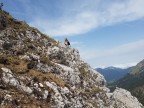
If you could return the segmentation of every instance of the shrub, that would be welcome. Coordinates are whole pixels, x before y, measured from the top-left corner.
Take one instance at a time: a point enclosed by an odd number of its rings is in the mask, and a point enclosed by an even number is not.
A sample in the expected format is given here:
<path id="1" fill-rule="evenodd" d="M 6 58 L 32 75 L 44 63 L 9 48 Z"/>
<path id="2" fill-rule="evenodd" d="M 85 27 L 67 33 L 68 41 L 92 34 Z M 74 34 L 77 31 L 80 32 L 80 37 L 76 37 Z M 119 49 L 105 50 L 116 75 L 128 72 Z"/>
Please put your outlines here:
<path id="1" fill-rule="evenodd" d="M 12 43 L 8 43 L 6 42 L 2 45 L 5 50 L 9 50 L 13 45 Z"/>
<path id="2" fill-rule="evenodd" d="M 92 87 L 90 90 L 90 88 L 85 90 L 85 91 L 82 92 L 82 94 L 89 97 L 89 96 L 94 97 L 92 96 L 97 96 L 95 95 L 101 92 L 105 92 L 103 90 L 98 87 Z"/>
<path id="3" fill-rule="evenodd" d="M 8 65 L 12 64 L 15 65 L 19 65 L 19 58 L 15 56 L 11 56 L 1 55 L 0 58 L 0 64 Z"/>
<path id="4" fill-rule="evenodd" d="M 27 68 L 30 69 L 34 68 L 35 67 L 37 63 L 35 61 L 31 61 L 31 62 L 27 64 Z"/>
<path id="5" fill-rule="evenodd" d="M 44 54 L 41 54 L 40 57 L 40 61 L 45 64 L 51 65 L 52 64 L 50 60 L 49 61 L 49 57 Z"/>
<path id="6" fill-rule="evenodd" d="M 89 72 L 88 70 L 87 72 L 85 68 L 87 67 L 84 65 L 83 65 L 79 68 L 80 74 L 81 72 L 81 77 L 84 78 L 86 78 Z"/>
<path id="7" fill-rule="evenodd" d="M 3 56 L 0 56 L 0 64 L 4 64 L 5 65 L 9 64 L 8 61 L 8 59 Z"/>
<path id="8" fill-rule="evenodd" d="M 29 49 L 34 50 L 36 49 L 34 45 L 30 44 L 28 46 Z"/>
<path id="9" fill-rule="evenodd" d="M 11 56 L 1 55 L 0 58 L 0 64 L 6 65 L 9 69 L 10 68 L 13 72 L 20 73 L 24 73 L 28 71 L 27 64 L 27 62 L 23 60 L 22 61 L 19 57 L 15 56 Z"/>
<path id="10" fill-rule="evenodd" d="M 16 51 L 16 55 L 24 55 L 25 51 L 24 53 L 24 50 L 21 49 L 21 50 Z"/>

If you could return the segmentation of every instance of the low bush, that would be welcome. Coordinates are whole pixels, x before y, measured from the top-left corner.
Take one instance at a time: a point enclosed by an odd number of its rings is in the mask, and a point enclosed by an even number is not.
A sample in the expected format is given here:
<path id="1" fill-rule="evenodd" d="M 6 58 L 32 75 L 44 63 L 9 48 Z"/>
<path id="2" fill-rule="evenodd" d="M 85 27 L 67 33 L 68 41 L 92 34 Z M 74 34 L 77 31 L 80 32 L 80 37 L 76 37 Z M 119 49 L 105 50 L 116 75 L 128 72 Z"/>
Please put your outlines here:
<path id="1" fill-rule="evenodd" d="M 6 42 L 2 45 L 3 49 L 8 50 L 14 45 L 12 43 L 8 43 Z"/>

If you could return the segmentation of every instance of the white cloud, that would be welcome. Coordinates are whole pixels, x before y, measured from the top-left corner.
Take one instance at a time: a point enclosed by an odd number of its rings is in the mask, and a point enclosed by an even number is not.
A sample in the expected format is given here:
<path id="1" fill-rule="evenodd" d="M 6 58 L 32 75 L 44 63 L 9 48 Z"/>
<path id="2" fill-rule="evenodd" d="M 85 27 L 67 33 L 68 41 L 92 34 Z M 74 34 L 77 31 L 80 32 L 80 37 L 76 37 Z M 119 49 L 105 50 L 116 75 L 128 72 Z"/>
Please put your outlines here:
<path id="1" fill-rule="evenodd" d="M 139 62 L 134 62 L 125 64 L 120 64 L 112 65 L 115 67 L 125 69 L 132 66 L 137 66 L 135 65 Z"/>
<path id="2" fill-rule="evenodd" d="M 92 47 L 91 50 L 89 47 L 88 49 L 84 48 L 80 48 L 80 53 L 82 57 L 83 58 L 93 66 L 95 67 L 95 66 L 99 67 L 100 66 L 107 66 L 117 64 L 128 64 L 128 63 L 141 61 L 144 57 L 144 40 L 140 40 L 140 41 L 133 42 L 110 48 L 106 49 L 95 49 L 95 51 Z"/>
<path id="3" fill-rule="evenodd" d="M 71 4 L 67 4 L 67 8 L 63 7 L 62 9 L 63 13 L 61 17 L 53 20 L 42 18 L 39 16 L 35 16 L 34 20 L 31 22 L 29 23 L 32 25 L 37 27 L 43 31 L 44 32 L 52 36 L 66 36 L 64 35 L 70 36 L 74 35 L 81 34 L 88 32 L 93 29 L 103 26 L 114 25 L 112 24 L 120 23 L 124 22 L 137 20 L 143 18 L 144 18 L 144 0 L 130 0 L 114 1 L 107 3 L 104 2 L 106 1 L 100 1 L 98 0 L 96 1 L 90 0 L 94 2 L 91 2 L 87 1 L 83 2 L 83 1 L 74 4 L 72 8 L 74 9 L 68 8 L 68 6 Z"/>
<path id="4" fill-rule="evenodd" d="M 97 25 L 97 21 L 95 20 L 96 16 L 96 15 L 93 14 L 88 12 L 83 12 L 85 13 L 80 13 L 72 18 L 65 18 L 61 20 L 54 21 L 50 21 L 41 19 L 35 19 L 34 22 L 29 23 L 34 26 L 38 27 L 46 33 L 52 36 L 63 36 L 67 35 L 69 36 L 77 34 L 85 33 L 89 31 Z"/>
<path id="5" fill-rule="evenodd" d="M 97 50 L 98 49 L 94 50 L 89 48 L 90 49 L 86 50 L 80 49 L 82 51 L 82 55 L 87 59 L 90 59 L 95 57 L 99 57 L 112 56 L 125 54 L 125 55 L 130 53 L 139 52 L 144 50 L 144 40 L 140 40 L 138 41 L 129 43 L 118 46 L 116 46 L 112 48 L 107 49 L 103 49 Z M 89 52 L 92 52 L 90 55 Z M 85 56 L 88 55 L 90 56 Z M 86 52 L 83 52 L 84 51 Z"/>
<path id="6" fill-rule="evenodd" d="M 129 63 L 121 64 L 116 64 L 107 66 L 103 66 L 97 67 L 95 68 L 102 68 L 103 69 L 111 66 L 119 68 L 124 69 L 134 66 L 137 66 L 135 65 L 139 62 L 133 62 Z"/>

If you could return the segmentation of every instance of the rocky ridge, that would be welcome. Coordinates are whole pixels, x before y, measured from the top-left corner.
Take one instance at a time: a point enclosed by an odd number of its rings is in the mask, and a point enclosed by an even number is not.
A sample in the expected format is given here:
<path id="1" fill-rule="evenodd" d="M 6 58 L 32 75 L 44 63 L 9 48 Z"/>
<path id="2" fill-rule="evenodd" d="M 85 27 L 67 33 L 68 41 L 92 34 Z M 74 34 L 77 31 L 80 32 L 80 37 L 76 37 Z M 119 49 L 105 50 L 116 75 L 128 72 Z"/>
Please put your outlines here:
<path id="1" fill-rule="evenodd" d="M 7 12 L 0 10 L 0 65 L 0 107 L 5 108 L 14 108 L 18 107 L 23 108 L 143 108 L 142 104 L 126 90 L 119 88 L 117 88 L 112 94 L 106 86 L 106 82 L 103 76 L 92 68 L 80 58 L 78 50 L 64 45 L 63 43 L 58 42 L 46 35 L 41 33 L 37 29 L 30 27 L 24 22 L 19 21 L 11 17 Z"/>

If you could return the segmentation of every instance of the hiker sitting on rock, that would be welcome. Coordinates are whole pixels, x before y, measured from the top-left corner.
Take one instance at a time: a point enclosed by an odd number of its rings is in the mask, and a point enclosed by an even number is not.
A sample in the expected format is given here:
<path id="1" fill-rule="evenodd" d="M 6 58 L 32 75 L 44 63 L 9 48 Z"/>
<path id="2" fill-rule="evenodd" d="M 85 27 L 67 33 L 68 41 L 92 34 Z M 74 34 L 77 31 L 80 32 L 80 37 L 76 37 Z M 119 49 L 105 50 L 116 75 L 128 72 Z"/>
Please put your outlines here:
<path id="1" fill-rule="evenodd" d="M 66 37 L 64 43 L 66 46 L 70 46 L 70 43 Z"/>
<path id="2" fill-rule="evenodd" d="M 3 4 L 4 3 L 0 3 L 0 10 L 2 10 Z"/>

